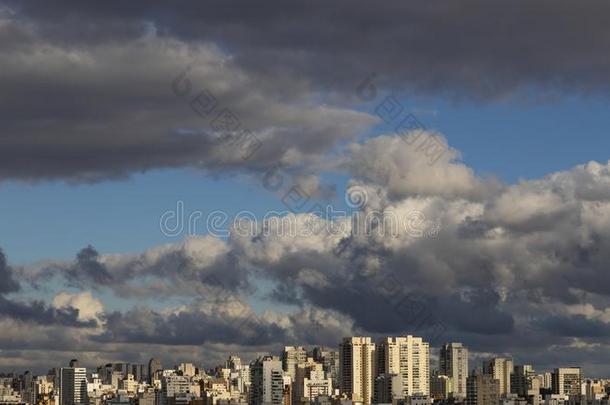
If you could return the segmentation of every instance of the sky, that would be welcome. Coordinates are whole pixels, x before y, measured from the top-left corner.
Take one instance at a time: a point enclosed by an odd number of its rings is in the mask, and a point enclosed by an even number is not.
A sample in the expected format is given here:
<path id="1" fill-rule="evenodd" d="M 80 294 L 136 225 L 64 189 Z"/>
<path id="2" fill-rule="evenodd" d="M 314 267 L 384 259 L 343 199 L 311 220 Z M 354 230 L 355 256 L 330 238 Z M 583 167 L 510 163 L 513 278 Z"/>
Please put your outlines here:
<path id="1" fill-rule="evenodd" d="M 76 358 L 89 367 L 114 361 L 146 362 L 155 354 L 168 366 L 187 360 L 213 367 L 232 352 L 249 359 L 289 344 L 336 346 L 343 336 L 420 334 L 432 343 L 433 354 L 444 341 L 462 341 L 470 348 L 472 364 L 494 355 L 509 355 L 540 370 L 580 364 L 589 376 L 610 376 L 610 291 L 606 286 L 610 247 L 610 205 L 608 39 L 605 4 L 587 2 L 575 10 L 567 1 L 434 3 L 389 1 L 380 6 L 358 1 L 319 2 L 314 5 L 183 0 L 171 5 L 159 1 L 105 2 L 60 1 L 52 6 L 43 2 L 0 0 L 0 225 L 0 371 L 45 370 Z M 393 233 L 385 226 L 356 233 L 353 219 L 375 214 L 397 219 L 401 225 Z M 268 225 L 272 221 L 289 220 L 291 232 Z M 395 128 L 405 119 L 418 124 L 405 133 Z M 421 141 L 436 141 L 441 149 L 420 149 Z M 322 208 L 316 230 L 312 232 L 312 213 Z"/>

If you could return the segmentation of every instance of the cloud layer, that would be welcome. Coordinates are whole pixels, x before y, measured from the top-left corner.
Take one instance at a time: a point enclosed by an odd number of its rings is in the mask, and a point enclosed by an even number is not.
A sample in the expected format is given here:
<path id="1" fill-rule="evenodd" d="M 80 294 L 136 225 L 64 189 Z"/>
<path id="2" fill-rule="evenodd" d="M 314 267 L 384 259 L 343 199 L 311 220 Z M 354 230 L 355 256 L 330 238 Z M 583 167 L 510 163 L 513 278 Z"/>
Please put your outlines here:
<path id="1" fill-rule="evenodd" d="M 4 321 L 54 328 L 54 333 L 76 329 L 79 342 L 75 350 L 107 350 L 117 356 L 131 346 L 150 345 L 216 352 L 216 360 L 229 350 L 254 354 L 293 343 L 334 345 L 343 335 L 417 333 L 439 345 L 445 339 L 460 340 L 472 347 L 475 355 L 506 352 L 544 368 L 564 364 L 579 351 L 589 373 L 605 372 L 603 351 L 610 343 L 610 291 L 606 286 L 610 233 L 610 164 L 590 163 L 538 179 L 507 185 L 478 177 L 458 159 L 457 152 L 437 162 L 431 170 L 422 170 L 428 159 L 399 137 L 383 136 L 352 145 L 353 182 L 368 193 L 367 204 L 358 215 L 375 212 L 403 218 L 416 211 L 440 225 L 438 233 L 421 237 L 400 226 L 392 233 L 372 222 L 366 232 L 353 232 L 350 218 L 337 219 L 332 224 L 289 234 L 267 229 L 254 237 L 234 232 L 227 241 L 208 236 L 195 237 L 135 254 L 107 255 L 86 246 L 73 261 L 21 269 L 24 278 L 40 289 L 44 281 L 85 292 L 80 294 L 62 292 L 35 318 L 4 310 Z M 109 310 L 95 296 L 108 294 L 139 300 L 136 307 Z M 25 339 L 16 349 L 74 346 L 73 336 L 35 344 Z M 298 229 L 311 227 L 311 216 L 302 213 L 291 218 Z M 440 187 L 435 183 L 448 177 L 455 178 L 450 187 Z M 10 266 L 0 267 L 5 280 L 13 278 Z M 409 160 L 408 165 L 393 159 L 394 154 Z M 377 153 L 386 157 L 378 165 Z M 355 161 L 368 169 L 360 172 Z M 138 361 L 144 361 L 148 352 L 144 351 Z"/>
<path id="2" fill-rule="evenodd" d="M 482 100 L 522 97 L 531 99 L 532 89 L 542 98 L 564 93 L 607 94 L 608 49 L 607 4 L 587 2 L 576 9 L 567 1 L 493 3 L 477 0 L 465 5 L 391 1 L 372 7 L 366 2 L 321 2 L 317 7 L 290 5 L 274 1 L 254 8 L 248 5 L 230 6 L 218 1 L 183 1 L 177 6 L 158 1 L 131 1 L 128 7 L 112 2 L 96 3 L 61 0 L 51 6 L 41 2 L 4 0 L 0 5 L 0 63 L 3 68 L 0 122 L 4 136 L 0 139 L 1 179 L 95 181 L 158 168 L 198 168 L 217 175 L 239 172 L 257 172 L 277 165 L 299 171 L 301 176 L 315 174 L 327 155 L 341 143 L 354 140 L 376 122 L 376 118 L 357 110 L 356 87 L 374 71 L 377 90 Z M 226 131 L 211 122 L 225 107 L 261 146 L 253 156 L 218 140 Z M 189 91 L 177 97 L 170 84 L 188 68 Z M 216 104 L 215 110 L 208 112 L 212 98 Z"/>

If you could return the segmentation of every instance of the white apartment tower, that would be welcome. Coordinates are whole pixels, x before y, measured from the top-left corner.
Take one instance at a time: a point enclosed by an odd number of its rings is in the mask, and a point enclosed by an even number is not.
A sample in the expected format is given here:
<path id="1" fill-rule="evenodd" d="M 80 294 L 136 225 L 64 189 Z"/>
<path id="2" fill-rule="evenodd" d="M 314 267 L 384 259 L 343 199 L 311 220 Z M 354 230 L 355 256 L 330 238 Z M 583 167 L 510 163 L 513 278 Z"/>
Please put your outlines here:
<path id="1" fill-rule="evenodd" d="M 251 363 L 250 369 L 251 375 L 251 388 L 249 402 L 250 405 L 283 405 L 284 381 L 284 374 L 281 360 L 275 357 L 269 356 L 264 356 Z"/>
<path id="2" fill-rule="evenodd" d="M 340 378 L 341 376 L 340 389 L 341 393 L 346 394 L 353 402 L 361 402 L 365 404 L 370 404 L 373 396 L 373 383 L 375 375 L 375 346 L 370 337 L 351 337 L 349 338 L 344 338 L 340 348 Z"/>
<path id="3" fill-rule="evenodd" d="M 402 380 L 403 396 L 405 398 L 416 395 L 430 395 L 429 382 L 430 375 L 429 368 L 429 343 L 424 342 L 422 338 L 409 335 L 401 337 L 388 337 L 383 339 L 377 346 L 377 375 L 384 374 L 395 374 L 400 376 Z"/>
<path id="4" fill-rule="evenodd" d="M 468 349 L 461 343 L 446 343 L 441 349 L 439 358 L 440 366 L 439 374 L 452 378 L 451 390 L 450 394 L 456 398 L 466 398 L 466 385 L 469 371 L 468 356 Z"/>

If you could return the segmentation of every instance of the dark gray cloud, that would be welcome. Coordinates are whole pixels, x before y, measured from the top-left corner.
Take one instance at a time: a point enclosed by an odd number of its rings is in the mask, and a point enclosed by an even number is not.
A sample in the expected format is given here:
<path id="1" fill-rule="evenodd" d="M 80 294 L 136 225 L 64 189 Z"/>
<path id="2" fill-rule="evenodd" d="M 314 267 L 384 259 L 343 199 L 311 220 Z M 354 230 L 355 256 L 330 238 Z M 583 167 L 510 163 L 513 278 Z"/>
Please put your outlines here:
<path id="1" fill-rule="evenodd" d="M 313 174 L 321 158 L 343 141 L 357 138 L 374 122 L 373 118 L 353 110 L 356 86 L 373 71 L 377 73 L 375 86 L 394 91 L 480 100 L 488 100 L 536 94 L 543 98 L 566 92 L 608 94 L 608 28 L 605 20 L 608 4 L 587 2 L 576 9 L 567 1 L 497 3 L 478 0 L 465 4 L 391 1 L 373 6 L 364 2 L 327 2 L 311 5 L 289 5 L 274 1 L 254 7 L 248 4 L 228 4 L 218 1 L 183 1 L 173 5 L 158 1 L 134 1 L 129 4 L 64 1 L 52 3 L 4 0 L 1 11 L 0 40 L 3 93 L 0 100 L 2 178 L 86 181 L 124 177 L 132 173 L 158 168 L 199 168 L 217 175 L 239 171 L 258 172 L 277 164 Z M 210 122 L 213 117 L 200 117 L 188 104 L 204 88 L 215 96 L 220 106 L 229 108 L 263 145 L 247 160 L 239 148 L 222 148 Z M 169 83 L 188 66 L 196 67 L 190 74 L 192 92 L 186 97 L 175 97 Z"/>
<path id="2" fill-rule="evenodd" d="M 91 327 L 96 326 L 96 321 L 82 321 L 78 319 L 79 310 L 74 308 L 54 308 L 39 300 L 24 302 L 5 297 L 10 293 L 15 293 L 20 291 L 20 286 L 15 277 L 14 271 L 8 264 L 2 249 L 0 251 L 0 318 L 5 317 L 25 322 L 31 322 L 43 325 L 55 325 L 81 327 Z"/>
<path id="3" fill-rule="evenodd" d="M 0 251 L 0 295 L 17 291 L 21 288 L 18 282 L 15 278 L 11 267 L 7 264 L 6 257 L 1 248 Z"/>
<path id="4" fill-rule="evenodd" d="M 219 1 L 184 1 L 171 6 L 159 1 L 133 1 L 128 7 L 112 2 L 97 4 L 92 2 L 62 1 L 52 5 L 31 1 L 7 1 L 20 18 L 36 23 L 45 36 L 56 41 L 92 43 L 139 36 L 153 27 L 161 35 L 178 38 L 183 41 L 212 41 L 229 50 L 242 65 L 259 70 L 295 73 L 315 78 L 320 87 L 326 88 L 336 82 L 350 83 L 373 71 L 389 77 L 392 82 L 426 91 L 481 96 L 500 97 L 533 84 L 543 87 L 550 85 L 557 89 L 593 91 L 601 85 L 607 90 L 607 68 L 609 61 L 605 55 L 608 28 L 602 16 L 608 11 L 608 4 L 589 2 L 576 9 L 570 1 L 541 1 L 533 4 L 524 0 L 505 4 L 475 0 L 465 4 L 391 1 L 372 7 L 364 1 L 317 2 L 316 6 L 286 4 L 277 0 L 262 5 L 227 4 Z M 117 30 L 107 29 L 106 23 L 124 27 Z"/>
<path id="5" fill-rule="evenodd" d="M 98 324 L 93 320 L 83 321 L 78 319 L 79 310 L 74 308 L 63 308 L 59 309 L 48 306 L 45 302 L 41 301 L 20 302 L 15 300 L 10 300 L 0 295 L 0 316 L 2 316 L 25 322 L 31 322 L 44 325 L 53 325 L 73 327 L 94 327 Z"/>
<path id="6" fill-rule="evenodd" d="M 331 311 L 307 308 L 288 315 L 269 313 L 257 315 L 246 301 L 234 295 L 224 295 L 213 300 L 207 298 L 195 300 L 192 304 L 169 313 L 161 313 L 145 308 L 135 308 L 125 312 L 113 312 L 105 315 L 105 330 L 100 334 L 92 336 L 93 341 L 103 343 L 142 343 L 181 346 L 195 346 L 207 344 L 217 344 L 240 347 L 246 350 L 250 347 L 258 347 L 276 350 L 284 345 L 295 344 L 336 344 L 337 336 L 352 333 L 349 320 Z"/>

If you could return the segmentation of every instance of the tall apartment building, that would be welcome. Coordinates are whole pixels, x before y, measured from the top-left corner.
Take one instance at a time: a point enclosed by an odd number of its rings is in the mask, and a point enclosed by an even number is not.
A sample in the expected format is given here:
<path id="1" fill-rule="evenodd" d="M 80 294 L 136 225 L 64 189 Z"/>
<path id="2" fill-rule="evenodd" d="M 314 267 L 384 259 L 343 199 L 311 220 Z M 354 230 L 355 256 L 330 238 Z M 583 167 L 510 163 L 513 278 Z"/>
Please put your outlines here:
<path id="1" fill-rule="evenodd" d="M 511 377 L 511 392 L 516 394 L 523 398 L 527 398 L 528 392 L 532 387 L 531 381 L 535 377 L 534 368 L 530 365 L 515 365 L 513 369 L 513 373 Z"/>
<path id="2" fill-rule="evenodd" d="M 351 337 L 349 338 L 344 338 L 340 347 L 340 391 L 354 401 L 359 401 L 365 404 L 370 404 L 373 396 L 373 380 L 375 376 L 375 346 L 370 337 Z"/>
<path id="3" fill-rule="evenodd" d="M 538 374 L 537 377 L 539 378 L 540 382 L 540 388 L 549 390 L 552 389 L 552 373 L 550 372 L 543 372 L 545 373 Z"/>
<path id="4" fill-rule="evenodd" d="M 148 380 L 149 384 L 153 384 L 154 380 L 157 376 L 158 372 L 162 371 L 162 367 L 161 362 L 160 360 L 155 358 L 151 358 L 149 362 L 148 369 Z"/>
<path id="5" fill-rule="evenodd" d="M 175 375 L 168 375 L 162 377 L 161 381 L 161 385 L 162 399 L 164 403 L 168 403 L 170 398 L 183 397 L 190 393 L 191 384 L 189 378 L 185 376 Z"/>
<path id="6" fill-rule="evenodd" d="M 289 375 L 293 381 L 294 379 L 297 365 L 306 361 L 307 359 L 307 352 L 305 348 L 301 346 L 285 346 L 281 356 L 283 370 Z"/>
<path id="7" fill-rule="evenodd" d="M 72 405 L 85 404 L 87 400 L 87 373 L 86 368 L 74 367 L 68 367 L 66 368 L 61 368 L 60 375 L 60 386 L 61 392 L 60 401 L 60 405 Z M 74 360 L 70 363 L 75 365 L 77 364 Z"/>
<path id="8" fill-rule="evenodd" d="M 319 347 L 315 347 L 313 351 L 313 357 L 315 361 L 323 364 L 323 367 L 327 377 L 331 378 L 333 385 L 332 389 L 339 388 L 340 372 L 340 360 L 339 351 L 325 350 Z"/>
<path id="9" fill-rule="evenodd" d="M 191 377 L 195 376 L 196 372 L 196 367 L 191 363 L 180 363 L 178 367 L 178 371 L 184 376 Z"/>
<path id="10" fill-rule="evenodd" d="M 430 395 L 432 399 L 439 400 L 443 400 L 447 399 L 452 396 L 454 391 L 452 378 L 442 374 L 435 373 L 431 376 L 430 381 Z"/>
<path id="11" fill-rule="evenodd" d="M 327 377 L 322 364 L 318 363 L 303 363 L 298 365 L 297 364 L 295 381 L 293 383 L 293 398 L 292 405 L 303 404 L 308 404 L 314 400 L 317 396 L 330 396 L 332 393 L 332 383 L 331 379 Z"/>
<path id="12" fill-rule="evenodd" d="M 421 338 L 409 335 L 402 337 L 388 337 L 383 339 L 377 346 L 377 374 L 396 374 L 400 376 L 402 380 L 403 392 L 403 398 L 418 395 L 430 395 L 429 384 L 430 373 L 429 370 L 429 344 Z"/>
<path id="13" fill-rule="evenodd" d="M 572 367 L 570 368 L 559 368 L 555 369 L 552 375 L 552 388 L 553 394 L 564 395 L 580 395 L 581 391 L 581 372 L 580 368 Z"/>
<path id="14" fill-rule="evenodd" d="M 284 374 L 281 360 L 275 357 L 269 356 L 264 356 L 251 363 L 250 369 L 251 375 L 251 383 L 249 405 L 282 405 L 284 401 Z"/>
<path id="15" fill-rule="evenodd" d="M 491 376 L 495 379 L 499 381 L 500 396 L 506 396 L 511 393 L 511 375 L 513 372 L 513 363 L 512 359 L 497 357 L 483 363 L 483 373 Z"/>
<path id="16" fill-rule="evenodd" d="M 466 405 L 498 405 L 500 398 L 500 382 L 491 375 L 489 374 L 473 374 L 467 378 L 467 388 Z"/>
<path id="17" fill-rule="evenodd" d="M 439 374 L 452 378 L 452 382 L 451 386 L 452 392 L 450 393 L 454 398 L 466 398 L 466 381 L 468 377 L 469 370 L 468 357 L 468 349 L 461 343 L 446 343 L 441 349 L 439 358 L 440 366 Z"/>

